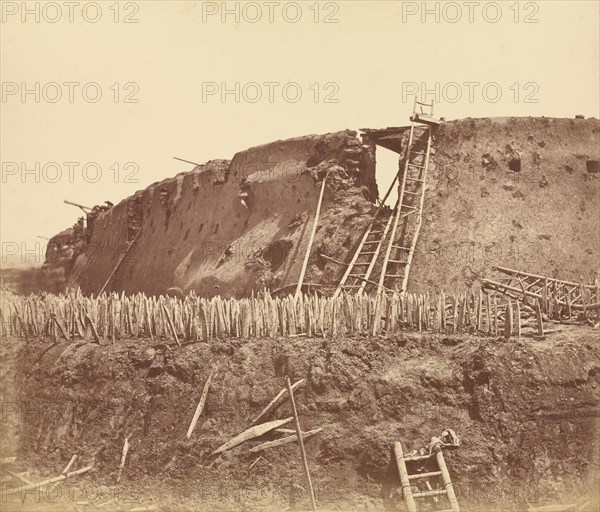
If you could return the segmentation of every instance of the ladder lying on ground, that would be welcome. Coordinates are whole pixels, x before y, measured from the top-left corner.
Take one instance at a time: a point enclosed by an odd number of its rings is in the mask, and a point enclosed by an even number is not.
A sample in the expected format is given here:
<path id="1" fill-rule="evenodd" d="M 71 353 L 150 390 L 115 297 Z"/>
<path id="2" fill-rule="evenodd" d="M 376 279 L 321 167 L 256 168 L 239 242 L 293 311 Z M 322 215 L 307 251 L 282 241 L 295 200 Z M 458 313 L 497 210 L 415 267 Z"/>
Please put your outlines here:
<path id="1" fill-rule="evenodd" d="M 525 302 L 539 300 L 543 311 L 547 311 L 549 298 L 553 299 L 557 306 L 564 307 L 578 311 L 587 310 L 595 310 L 599 308 L 599 294 L 597 286 L 580 284 L 528 273 L 503 267 L 492 267 L 497 271 L 508 276 L 501 282 L 485 279 L 482 283 L 482 289 L 498 291 L 512 298 L 521 300 Z"/>
<path id="2" fill-rule="evenodd" d="M 397 173 L 366 231 L 334 294 L 335 297 L 343 290 L 354 290 L 360 295 L 367 286 L 375 287 L 378 293 L 384 290 L 391 291 L 396 287 L 403 294 L 406 290 L 407 282 L 422 219 L 426 180 L 433 140 L 433 128 L 441 123 L 433 117 L 433 103 L 419 102 L 415 99 L 408 142 L 402 171 Z M 398 181 L 399 183 L 398 198 L 391 213 L 384 204 Z M 370 279 L 382 254 L 380 273 L 377 281 Z M 407 239 L 411 240 L 409 246 L 404 243 Z"/>
<path id="3" fill-rule="evenodd" d="M 408 512 L 417 512 L 416 499 L 432 498 L 436 501 L 444 497 L 449 501 L 449 508 L 440 509 L 440 512 L 460 512 L 459 506 L 445 461 L 442 449 L 430 455 L 420 455 L 408 457 L 404 457 L 403 449 L 400 442 L 395 442 L 394 452 L 402 489 L 402 493 Z M 406 462 L 420 462 L 422 467 L 425 467 L 426 471 L 409 474 Z M 411 487 L 416 485 L 417 481 L 425 483 L 429 490 L 413 492 Z M 431 486 L 431 480 L 435 485 Z M 441 489 L 440 483 L 444 486 Z"/>

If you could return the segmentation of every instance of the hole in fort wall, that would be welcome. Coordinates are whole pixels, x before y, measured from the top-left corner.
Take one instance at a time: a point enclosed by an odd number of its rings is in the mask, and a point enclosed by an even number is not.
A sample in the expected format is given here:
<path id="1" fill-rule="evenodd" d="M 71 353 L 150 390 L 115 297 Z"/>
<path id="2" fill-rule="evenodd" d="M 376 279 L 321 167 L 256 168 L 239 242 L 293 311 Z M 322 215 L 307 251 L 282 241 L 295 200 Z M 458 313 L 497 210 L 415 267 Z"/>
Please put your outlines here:
<path id="1" fill-rule="evenodd" d="M 595 174 L 599 174 L 600 172 L 599 161 L 597 160 L 588 160 L 586 163 L 587 172 L 590 173 Z"/>
<path id="2" fill-rule="evenodd" d="M 198 229 L 198 233 L 201 233 L 203 229 L 204 225 L 203 223 L 201 224 L 200 225 Z"/>
<path id="3" fill-rule="evenodd" d="M 514 172 L 521 172 L 521 162 L 520 158 L 513 158 L 509 160 L 509 164 L 508 165 L 510 170 Z"/>
<path id="4" fill-rule="evenodd" d="M 216 224 L 214 228 L 214 234 L 217 234 L 219 229 L 219 224 Z"/>

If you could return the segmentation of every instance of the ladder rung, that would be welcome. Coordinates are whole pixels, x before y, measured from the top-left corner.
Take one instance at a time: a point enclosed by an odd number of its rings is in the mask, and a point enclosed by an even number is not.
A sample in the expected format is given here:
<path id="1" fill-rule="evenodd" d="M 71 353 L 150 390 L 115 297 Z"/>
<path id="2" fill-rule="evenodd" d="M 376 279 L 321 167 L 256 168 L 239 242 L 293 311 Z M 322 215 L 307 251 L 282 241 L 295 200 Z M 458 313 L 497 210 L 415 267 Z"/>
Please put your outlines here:
<path id="1" fill-rule="evenodd" d="M 371 230 L 370 235 L 373 234 L 381 234 L 384 232 L 382 231 L 372 231 Z"/>
<path id="2" fill-rule="evenodd" d="M 416 210 L 419 208 L 410 205 L 404 204 L 402 204 L 401 208 L 411 208 L 412 210 Z"/>
<path id="3" fill-rule="evenodd" d="M 423 156 L 427 154 L 425 151 L 419 152 L 413 152 L 409 151 L 410 154 L 414 155 L 418 155 Z"/>
<path id="4" fill-rule="evenodd" d="M 365 241 L 363 245 L 378 243 L 380 243 L 380 241 L 378 240 L 374 240 L 372 241 Z"/>
<path id="5" fill-rule="evenodd" d="M 419 195 L 422 193 L 418 192 L 404 191 L 405 194 L 415 195 Z"/>
<path id="6" fill-rule="evenodd" d="M 361 252 L 360 255 L 371 255 L 375 254 L 375 251 L 371 251 L 367 252 Z"/>
<path id="7" fill-rule="evenodd" d="M 397 278 L 404 277 L 404 275 L 402 274 L 388 274 L 384 277 L 389 278 Z"/>
<path id="8" fill-rule="evenodd" d="M 407 175 L 406 179 L 409 180 L 418 182 L 422 182 L 425 180 L 409 177 Z"/>
<path id="9" fill-rule="evenodd" d="M 415 461 L 428 459 L 432 456 L 428 455 L 414 455 L 416 456 L 412 456 L 406 457 L 403 459 L 406 461 Z"/>
<path id="10" fill-rule="evenodd" d="M 427 491 L 412 493 L 413 498 L 423 498 L 437 496 L 441 496 L 447 494 L 447 491 L 444 489 L 440 490 L 435 490 Z"/>
<path id="11" fill-rule="evenodd" d="M 397 260 L 389 259 L 388 262 L 393 263 L 395 263 L 406 264 L 407 262 L 403 260 Z"/>
<path id="12" fill-rule="evenodd" d="M 425 166 L 423 165 L 421 165 L 410 163 L 407 165 L 410 167 L 421 168 L 425 168 Z"/>
<path id="13" fill-rule="evenodd" d="M 406 250 L 410 251 L 411 249 L 412 248 L 402 246 L 392 245 L 392 247 L 397 249 Z"/>
<path id="14" fill-rule="evenodd" d="M 425 478 L 429 478 L 437 476 L 439 476 L 443 473 L 440 471 L 432 471 L 434 472 L 429 472 L 413 474 L 414 475 L 408 475 L 409 480 L 421 479 Z"/>
<path id="15" fill-rule="evenodd" d="M 357 266 L 370 265 L 370 262 L 355 262 L 353 266 Z"/>

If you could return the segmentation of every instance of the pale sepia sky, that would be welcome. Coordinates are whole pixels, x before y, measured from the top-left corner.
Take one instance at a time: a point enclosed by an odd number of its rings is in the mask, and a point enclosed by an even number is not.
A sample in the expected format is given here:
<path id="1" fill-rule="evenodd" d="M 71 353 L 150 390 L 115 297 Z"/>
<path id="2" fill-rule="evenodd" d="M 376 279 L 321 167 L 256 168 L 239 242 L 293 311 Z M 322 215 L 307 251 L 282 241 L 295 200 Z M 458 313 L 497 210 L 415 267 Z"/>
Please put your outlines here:
<path id="1" fill-rule="evenodd" d="M 74 224 L 80 211 L 61 202 L 66 198 L 89 205 L 120 200 L 158 180 L 192 168 L 171 158 L 177 156 L 198 162 L 231 157 L 238 151 L 278 139 L 337 130 L 406 125 L 413 101 L 402 96 L 411 82 L 433 89 L 439 83 L 438 113 L 448 119 L 491 116 L 599 117 L 599 5 L 598 1 L 482 2 L 412 2 L 388 1 L 288 2 L 190 2 L 168 1 L 112 2 L 49 2 L 27 2 L 28 13 L 21 12 L 23 2 L 3 2 L 2 6 L 1 43 L 2 114 L 1 129 L 1 224 L 2 252 L 35 250 L 35 244 Z M 378 172 L 388 176 L 396 171 L 395 157 L 380 152 Z M 233 93 L 221 100 L 221 83 L 233 90 L 239 83 L 239 103 Z M 130 161 L 139 170 L 127 179 L 133 167 L 123 168 Z M 217 93 L 203 98 L 214 82 Z M 103 95 L 96 103 L 91 102 L 99 89 Z M 67 162 L 78 162 L 70 174 Z M 136 103 L 123 101 L 128 94 Z M 423 19 L 422 6 L 430 10 Z"/>

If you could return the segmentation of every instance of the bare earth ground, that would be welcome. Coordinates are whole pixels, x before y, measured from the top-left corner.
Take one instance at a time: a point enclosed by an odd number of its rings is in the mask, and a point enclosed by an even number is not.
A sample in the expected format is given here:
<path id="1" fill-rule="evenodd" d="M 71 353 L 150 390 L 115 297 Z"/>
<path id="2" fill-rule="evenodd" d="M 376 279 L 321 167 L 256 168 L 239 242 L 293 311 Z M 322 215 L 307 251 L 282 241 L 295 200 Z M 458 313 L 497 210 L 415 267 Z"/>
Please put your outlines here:
<path id="1" fill-rule="evenodd" d="M 398 440 L 408 449 L 419 448 L 445 428 L 455 429 L 463 445 L 446 456 L 462 510 L 527 510 L 528 506 L 592 500 L 585 510 L 598 510 L 598 388 L 600 361 L 596 331 L 586 327 L 568 327 L 540 341 L 525 338 L 520 341 L 425 335 L 315 339 L 239 340 L 191 344 L 178 349 L 140 339 L 105 346 L 2 339 L 2 457 L 17 456 L 16 471 L 28 471 L 26 478 L 35 482 L 59 474 L 74 453 L 79 455 L 74 469 L 93 464 L 92 472 L 56 486 L 51 492 L 29 493 L 24 502 L 16 481 L 3 485 L 2 510 L 129 510 L 137 506 L 157 505 L 160 510 L 261 510 L 305 509 L 310 505 L 295 484 L 305 485 L 297 446 L 292 444 L 264 451 L 261 458 L 247 452 L 257 441 L 243 444 L 213 461 L 207 457 L 214 449 L 250 426 L 250 421 L 284 386 L 284 376 L 308 379 L 296 396 L 303 430 L 321 427 L 323 431 L 305 443 L 320 509 L 384 510 L 380 490 L 387 478 L 393 483 L 397 476 L 388 470 L 391 446 Z M 204 412 L 190 441 L 184 438 L 208 374 L 217 367 Z M 115 485 L 124 437 L 130 436 L 131 448 L 120 485 Z M 273 416 L 281 419 L 291 415 L 286 402 Z M 396 505 L 394 498 L 385 505 L 393 510 Z"/>

